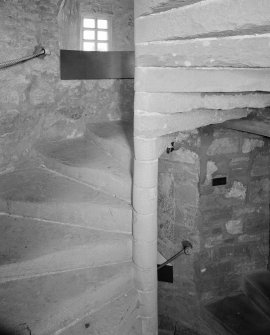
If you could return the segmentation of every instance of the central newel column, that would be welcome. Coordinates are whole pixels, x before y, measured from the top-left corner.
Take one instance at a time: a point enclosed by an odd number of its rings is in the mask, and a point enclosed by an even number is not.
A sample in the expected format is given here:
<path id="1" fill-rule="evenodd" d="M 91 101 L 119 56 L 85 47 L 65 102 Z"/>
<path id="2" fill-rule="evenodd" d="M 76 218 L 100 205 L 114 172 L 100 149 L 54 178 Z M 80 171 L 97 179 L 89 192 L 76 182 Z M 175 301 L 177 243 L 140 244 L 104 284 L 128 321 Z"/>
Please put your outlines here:
<path id="1" fill-rule="evenodd" d="M 138 293 L 141 311 L 142 327 L 142 335 L 158 335 L 157 287 L 157 204 L 158 182 L 158 159 L 160 155 L 165 149 L 171 137 L 169 136 L 153 138 L 140 137 L 140 131 L 137 126 L 141 124 L 140 114 L 137 110 L 135 105 L 134 136 L 135 157 L 134 164 L 133 195 L 133 259 L 135 266 L 135 282 Z"/>
<path id="2" fill-rule="evenodd" d="M 157 194 L 158 172 L 158 156 L 156 148 L 157 139 L 147 139 L 135 137 L 135 151 L 134 172 L 133 195 L 133 259 L 136 269 L 136 286 L 138 293 L 141 308 L 142 330 L 142 334 L 157 334 L 157 255 Z"/>

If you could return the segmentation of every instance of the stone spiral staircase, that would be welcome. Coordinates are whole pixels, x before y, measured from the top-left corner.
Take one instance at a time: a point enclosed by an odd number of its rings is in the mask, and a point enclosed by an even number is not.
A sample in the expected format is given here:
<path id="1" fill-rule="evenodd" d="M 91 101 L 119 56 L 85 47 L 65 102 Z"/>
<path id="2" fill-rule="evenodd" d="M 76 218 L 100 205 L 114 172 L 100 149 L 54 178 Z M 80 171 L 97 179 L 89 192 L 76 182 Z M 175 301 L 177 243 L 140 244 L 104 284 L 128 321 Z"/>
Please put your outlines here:
<path id="1" fill-rule="evenodd" d="M 58 141 L 43 141 L 35 146 L 39 164 L 22 167 L 0 176 L 0 334 L 70 334 L 134 335 L 142 333 L 137 296 L 133 281 L 132 244 L 132 212 L 130 203 L 131 193 L 132 128 L 127 122 L 115 122 L 89 125 L 83 137 Z"/>

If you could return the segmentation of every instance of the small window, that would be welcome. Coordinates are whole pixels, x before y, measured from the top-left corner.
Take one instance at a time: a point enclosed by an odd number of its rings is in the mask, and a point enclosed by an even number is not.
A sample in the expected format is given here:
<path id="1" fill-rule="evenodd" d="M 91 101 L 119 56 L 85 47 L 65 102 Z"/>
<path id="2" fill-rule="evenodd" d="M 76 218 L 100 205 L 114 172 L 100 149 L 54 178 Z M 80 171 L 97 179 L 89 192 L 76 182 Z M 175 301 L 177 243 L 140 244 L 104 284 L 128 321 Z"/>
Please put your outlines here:
<path id="1" fill-rule="evenodd" d="M 111 23 L 109 18 L 97 17 L 88 17 L 84 16 L 82 19 L 81 36 L 81 49 L 84 51 L 109 51 L 111 43 Z"/>

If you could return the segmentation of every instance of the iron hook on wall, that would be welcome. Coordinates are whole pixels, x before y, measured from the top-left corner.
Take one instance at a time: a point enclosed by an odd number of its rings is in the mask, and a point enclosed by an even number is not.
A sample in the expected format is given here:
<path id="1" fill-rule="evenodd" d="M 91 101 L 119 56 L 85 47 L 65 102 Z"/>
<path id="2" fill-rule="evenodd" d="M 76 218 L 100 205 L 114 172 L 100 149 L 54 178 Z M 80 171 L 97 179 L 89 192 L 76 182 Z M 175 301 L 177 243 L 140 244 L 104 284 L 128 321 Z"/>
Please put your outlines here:
<path id="1" fill-rule="evenodd" d="M 180 255 L 184 253 L 186 255 L 190 255 L 192 251 L 193 246 L 192 246 L 191 242 L 190 242 L 186 240 L 182 241 L 182 248 L 179 252 L 163 263 L 158 266 L 157 269 L 158 270 L 159 270 L 168 264 L 172 261 L 179 257 Z"/>

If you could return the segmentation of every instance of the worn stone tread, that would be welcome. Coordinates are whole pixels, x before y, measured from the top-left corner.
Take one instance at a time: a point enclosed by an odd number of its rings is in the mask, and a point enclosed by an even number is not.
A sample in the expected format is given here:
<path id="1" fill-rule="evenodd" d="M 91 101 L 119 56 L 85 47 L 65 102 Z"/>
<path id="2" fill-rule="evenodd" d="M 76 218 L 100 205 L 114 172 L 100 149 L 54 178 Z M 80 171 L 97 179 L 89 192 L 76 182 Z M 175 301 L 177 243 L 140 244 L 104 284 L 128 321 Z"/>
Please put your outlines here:
<path id="1" fill-rule="evenodd" d="M 51 271 L 61 271 L 74 267 L 100 266 L 102 264 L 110 262 L 122 262 L 131 260 L 131 235 L 119 233 L 115 233 L 60 224 L 28 218 L 23 218 L 6 215 L 0 215 L 0 278 L 11 276 L 12 272 L 25 274 L 29 272 L 33 275 Z"/>
<path id="2" fill-rule="evenodd" d="M 164 114 L 141 112 L 143 111 L 135 111 L 136 117 L 134 128 L 134 132 L 135 136 L 152 138 L 169 134 L 175 133 L 179 131 L 185 131 L 190 130 L 211 124 L 221 123 L 227 120 L 247 117 L 246 116 L 253 110 L 246 108 L 234 108 L 236 109 L 222 110 L 216 110 L 200 109 L 187 113 Z"/>
<path id="3" fill-rule="evenodd" d="M 177 8 L 186 6 L 191 5 L 197 2 L 203 1 L 205 0 L 152 0 L 137 0 L 137 3 L 135 7 L 135 13 L 136 17 L 149 15 L 153 13 L 158 13 L 170 10 L 173 8 Z"/>
<path id="4" fill-rule="evenodd" d="M 206 109 L 219 110 L 217 109 L 227 110 L 237 108 L 264 108 L 270 106 L 270 94 L 263 92 L 220 93 L 149 93 L 137 92 L 135 100 L 135 110 L 144 111 L 151 113 L 167 114 L 184 113 L 192 112 L 197 110 Z"/>
<path id="5" fill-rule="evenodd" d="M 34 169 L 18 170 L 0 175 L 0 196 L 2 199 L 18 201 L 27 201 L 37 203 L 51 201 L 49 202 L 59 201 L 67 203 L 74 203 L 78 202 L 112 204 L 119 206 L 125 206 L 124 202 L 114 197 L 108 195 L 87 185 L 82 184 L 70 179 L 52 172 L 43 168 L 32 168 Z"/>
<path id="6" fill-rule="evenodd" d="M 119 264 L 88 269 L 81 269 L 73 271 L 51 274 L 45 276 L 28 279 L 22 279 L 18 281 L 11 281 L 0 285 L 0 294 L 1 300 L 0 309 L 1 321 L 6 327 L 14 332 L 20 330 L 20 324 L 26 324 L 33 334 L 41 335 L 52 334 L 65 327 L 75 321 L 80 319 L 85 315 L 89 315 L 98 310 L 107 303 L 129 291 L 133 288 L 132 273 L 132 263 Z"/>
<path id="7" fill-rule="evenodd" d="M 210 33 L 213 36 L 218 36 L 222 33 L 225 35 L 231 35 L 233 31 L 235 35 L 242 30 L 250 29 L 251 33 L 255 31 L 263 33 L 269 30 L 270 19 L 268 14 L 270 10 L 270 4 L 268 0 L 228 0 L 224 1 L 216 0 L 208 0 L 195 3 L 189 6 L 173 8 L 167 11 L 155 13 L 137 18 L 136 33 L 136 43 L 182 38 L 208 37 Z"/>
<path id="8" fill-rule="evenodd" d="M 124 200 L 130 202 L 131 196 L 131 176 L 129 171 L 121 167 L 121 166 L 116 160 L 112 159 L 112 156 L 99 147 L 93 142 L 83 137 L 83 138 L 72 139 L 59 142 L 44 142 L 36 147 L 37 151 L 43 156 L 44 165 L 50 169 L 57 171 L 65 175 L 84 182 L 106 193 Z"/>
<path id="9" fill-rule="evenodd" d="M 105 151 L 111 154 L 113 158 L 120 162 L 121 166 L 125 168 L 129 171 L 131 170 L 133 154 L 133 123 L 125 121 L 110 121 L 112 122 L 92 123 L 88 124 L 85 136 L 89 138 L 99 146 Z"/>
<path id="10" fill-rule="evenodd" d="M 64 177 L 42 168 L 33 168 L 35 169 L 20 170 L 0 175 L 0 211 L 3 213 L 29 217 L 61 223 L 104 230 L 115 231 L 131 232 L 131 220 L 132 213 L 130 205 L 125 202 L 94 189 L 87 185 L 82 184 Z"/>
<path id="11" fill-rule="evenodd" d="M 239 92 L 262 91 L 266 92 L 270 91 L 270 69 L 237 68 L 175 68 L 167 67 L 161 68 L 151 67 L 147 68 L 139 67 L 136 70 L 137 81 L 136 79 L 136 92 L 163 93 L 175 93 L 180 92 L 185 93 L 206 92 Z"/>
<path id="12" fill-rule="evenodd" d="M 243 67 L 270 67 L 270 61 L 268 55 L 270 52 L 270 33 L 258 35 L 231 36 L 216 38 L 199 38 L 191 40 L 183 40 L 163 41 L 138 44 L 136 50 L 136 65 L 142 67 L 229 67 L 239 68 Z"/>
<path id="13" fill-rule="evenodd" d="M 73 323 L 60 331 L 56 334 L 67 335 L 86 335 L 90 333 L 92 334 L 113 335 L 118 334 L 125 335 L 129 335 L 132 328 L 136 326 L 136 321 L 139 314 L 139 306 L 137 292 L 134 288 L 122 295 L 114 300 L 109 302 L 99 310 L 89 315 L 87 315 L 78 321 Z M 141 333 L 137 334 L 141 335 Z"/>
<path id="14" fill-rule="evenodd" d="M 241 131 L 255 134 L 263 136 L 270 137 L 270 120 L 257 120 L 259 121 L 253 120 L 247 120 L 243 119 L 241 120 L 231 120 L 226 122 L 221 126 L 223 126 L 227 128 Z"/>

